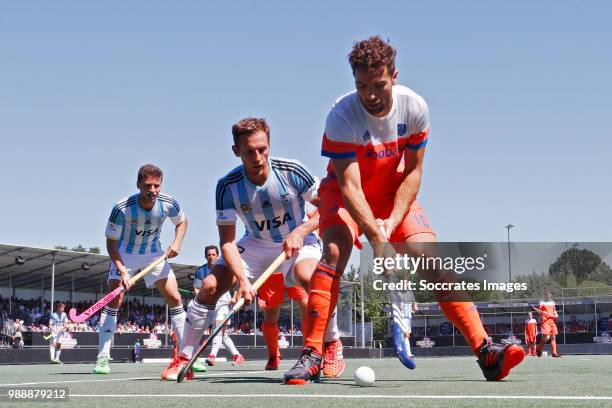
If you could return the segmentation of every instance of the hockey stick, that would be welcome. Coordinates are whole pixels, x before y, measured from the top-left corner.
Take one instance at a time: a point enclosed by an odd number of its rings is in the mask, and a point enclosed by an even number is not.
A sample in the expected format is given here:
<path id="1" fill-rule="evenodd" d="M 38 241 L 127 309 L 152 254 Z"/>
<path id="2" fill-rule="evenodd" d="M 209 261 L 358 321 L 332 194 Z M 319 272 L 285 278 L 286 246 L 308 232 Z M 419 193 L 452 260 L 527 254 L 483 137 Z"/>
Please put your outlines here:
<path id="1" fill-rule="evenodd" d="M 244 298 L 241 298 L 233 307 L 222 322 L 217 326 L 207 338 L 203 335 L 200 343 L 195 350 L 191 358 L 186 366 L 182 368 L 177 378 L 177 382 L 179 383 L 183 381 L 187 373 L 189 372 L 200 355 L 207 347 L 213 339 L 226 325 L 235 313 L 241 309 L 244 304 Z M 253 290 L 257 291 L 285 260 L 285 254 L 283 251 L 255 282 L 252 286 Z"/>
<path id="2" fill-rule="evenodd" d="M 193 296 L 194 294 L 195 293 L 186 289 L 180 288 L 178 288 L 179 294 L 186 296 Z"/>
<path id="3" fill-rule="evenodd" d="M 43 336 L 43 338 L 46 342 L 47 341 L 59 333 L 60 332 L 51 332 L 49 335 Z M 63 334 L 63 331 L 62 332 Z"/>
<path id="4" fill-rule="evenodd" d="M 69 313 L 70 320 L 76 323 L 80 323 L 85 321 L 98 311 L 108 304 L 118 296 L 125 291 L 124 285 L 121 285 L 108 294 L 85 311 L 78 315 L 76 309 L 72 307 Z M 129 281 L 132 285 L 137 282 L 137 281 L 152 270 L 158 265 L 166 259 L 166 255 L 164 254 L 132 277 L 131 277 Z"/>

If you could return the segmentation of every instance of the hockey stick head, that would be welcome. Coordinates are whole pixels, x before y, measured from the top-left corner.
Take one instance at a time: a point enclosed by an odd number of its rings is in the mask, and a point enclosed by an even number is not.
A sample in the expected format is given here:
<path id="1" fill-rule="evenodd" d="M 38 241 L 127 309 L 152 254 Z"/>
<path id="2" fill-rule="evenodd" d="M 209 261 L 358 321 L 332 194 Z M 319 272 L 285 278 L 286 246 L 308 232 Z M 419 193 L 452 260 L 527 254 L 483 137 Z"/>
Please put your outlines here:
<path id="1" fill-rule="evenodd" d="M 78 314 L 77 316 L 77 312 L 76 308 L 71 308 L 69 312 L 69 317 L 71 321 L 76 323 L 80 323 L 83 322 L 78 320 L 80 320 Z"/>

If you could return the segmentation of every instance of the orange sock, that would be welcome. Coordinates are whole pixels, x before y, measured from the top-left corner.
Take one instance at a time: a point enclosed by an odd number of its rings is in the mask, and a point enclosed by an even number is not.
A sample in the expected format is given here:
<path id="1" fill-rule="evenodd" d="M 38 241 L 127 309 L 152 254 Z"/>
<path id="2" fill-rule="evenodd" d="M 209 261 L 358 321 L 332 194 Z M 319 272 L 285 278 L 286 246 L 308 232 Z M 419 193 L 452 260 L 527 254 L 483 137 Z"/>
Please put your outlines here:
<path id="1" fill-rule="evenodd" d="M 274 356 L 278 355 L 279 351 L 278 344 L 278 327 L 276 323 L 269 323 L 264 321 L 262 324 L 263 337 L 265 339 L 269 354 L 269 356 Z"/>
<path id="2" fill-rule="evenodd" d="M 338 300 L 339 294 L 341 273 L 339 273 L 333 268 L 319 261 L 313 274 L 309 284 L 309 298 L 307 310 L 308 314 L 306 332 L 303 332 L 305 337 L 304 347 L 310 347 L 319 354 L 323 354 L 323 340 L 326 327 L 336 306 Z"/>
<path id="3" fill-rule="evenodd" d="M 453 325 L 457 327 L 472 349 L 477 356 L 484 339 L 488 336 L 483 326 L 478 312 L 475 306 L 472 302 L 440 302 L 439 304 L 445 316 Z"/>
<path id="4" fill-rule="evenodd" d="M 301 326 L 301 331 L 303 336 L 306 336 L 306 332 L 307 334 L 309 329 L 308 320 L 308 312 L 306 312 L 304 316 L 300 316 L 302 317 Z"/>

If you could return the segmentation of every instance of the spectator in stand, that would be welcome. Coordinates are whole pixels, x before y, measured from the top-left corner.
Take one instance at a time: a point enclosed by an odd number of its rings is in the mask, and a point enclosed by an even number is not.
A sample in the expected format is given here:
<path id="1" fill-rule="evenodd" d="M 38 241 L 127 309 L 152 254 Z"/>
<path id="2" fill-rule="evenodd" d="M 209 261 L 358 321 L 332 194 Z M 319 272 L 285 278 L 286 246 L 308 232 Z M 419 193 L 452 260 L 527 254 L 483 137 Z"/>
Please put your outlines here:
<path id="1" fill-rule="evenodd" d="M 24 347 L 23 336 L 22 332 L 24 329 L 23 324 L 23 320 L 17 319 L 15 322 L 14 328 L 13 341 L 13 347 L 16 348 L 20 349 Z"/>

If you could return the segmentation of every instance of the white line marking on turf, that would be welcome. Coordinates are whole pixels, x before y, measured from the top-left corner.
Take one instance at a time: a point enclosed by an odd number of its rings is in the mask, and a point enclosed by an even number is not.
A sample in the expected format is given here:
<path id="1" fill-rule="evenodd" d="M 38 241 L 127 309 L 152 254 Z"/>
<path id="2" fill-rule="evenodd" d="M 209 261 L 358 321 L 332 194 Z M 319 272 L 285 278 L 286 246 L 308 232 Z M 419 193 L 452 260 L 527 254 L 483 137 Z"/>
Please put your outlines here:
<path id="1" fill-rule="evenodd" d="M 168 364 L 173 360 L 170 358 L 145 358 L 141 360 L 143 364 Z M 223 357 L 219 357 L 214 360 L 217 362 L 228 362 L 227 358 Z M 198 362 L 202 363 L 200 364 L 205 364 L 206 358 L 198 358 Z"/>
<path id="2" fill-rule="evenodd" d="M 279 394 L 244 394 L 240 395 L 234 394 L 148 394 L 135 395 L 133 394 L 121 395 L 115 395 L 102 394 L 98 395 L 76 394 L 70 394 L 70 397 L 89 398 L 119 398 L 134 397 L 139 398 L 143 397 L 158 398 L 162 397 L 167 398 L 301 398 L 324 399 L 328 398 L 333 399 L 448 399 L 453 400 L 468 399 L 526 400 L 612 400 L 612 396 L 561 396 L 507 395 L 353 395 L 355 394 L 343 395 L 336 394 L 330 395 Z"/>
<path id="3" fill-rule="evenodd" d="M 241 364 L 241 367 L 252 366 L 263 366 L 266 364 L 267 360 L 265 361 L 247 361 Z M 226 364 L 219 365 L 215 365 L 213 369 L 214 370 L 220 368 L 228 367 L 232 367 L 228 361 Z M 294 363 L 292 362 L 284 362 L 286 363 L 281 362 L 279 366 L 280 367 L 292 367 Z M 149 366 L 155 366 L 159 365 L 166 366 L 168 365 L 165 363 L 150 362 L 146 363 Z"/>
<path id="4" fill-rule="evenodd" d="M 47 384 L 63 384 L 82 383 L 107 382 L 133 380 L 143 380 L 158 379 L 162 381 L 160 376 L 156 376 L 154 377 L 139 377 L 117 378 L 86 380 L 71 380 L 59 381 L 37 382 L 6 384 L 0 384 L 0 387 L 13 386 L 38 385 Z M 196 376 L 195 379 L 203 379 L 207 378 L 231 376 L 247 374 L 275 373 L 270 371 L 236 371 L 234 372 L 223 372 L 206 374 L 202 376 Z"/>

